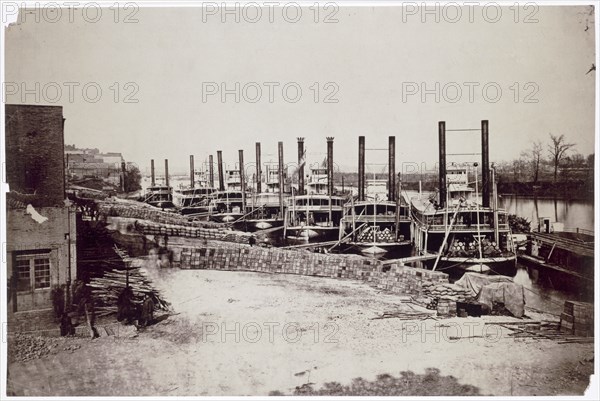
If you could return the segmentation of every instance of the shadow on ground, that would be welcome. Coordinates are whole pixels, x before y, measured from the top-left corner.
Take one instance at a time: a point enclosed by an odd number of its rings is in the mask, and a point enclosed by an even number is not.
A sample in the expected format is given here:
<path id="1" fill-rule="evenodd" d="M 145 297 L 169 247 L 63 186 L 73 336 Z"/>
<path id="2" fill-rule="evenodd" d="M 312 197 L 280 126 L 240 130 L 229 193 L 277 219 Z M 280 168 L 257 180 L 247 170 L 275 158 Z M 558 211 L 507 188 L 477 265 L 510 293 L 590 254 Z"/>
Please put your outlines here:
<path id="1" fill-rule="evenodd" d="M 296 388 L 291 395 L 298 396 L 477 396 L 481 395 L 479 389 L 474 386 L 460 384 L 454 376 L 441 376 L 439 370 L 435 368 L 428 368 L 424 374 L 419 375 L 409 371 L 400 372 L 400 377 L 395 377 L 388 374 L 381 374 L 372 382 L 359 377 L 352 380 L 351 384 L 343 385 L 337 382 L 325 383 L 322 388 L 316 389 L 309 383 Z M 278 391 L 273 391 L 268 394 L 274 396 L 288 395 Z"/>

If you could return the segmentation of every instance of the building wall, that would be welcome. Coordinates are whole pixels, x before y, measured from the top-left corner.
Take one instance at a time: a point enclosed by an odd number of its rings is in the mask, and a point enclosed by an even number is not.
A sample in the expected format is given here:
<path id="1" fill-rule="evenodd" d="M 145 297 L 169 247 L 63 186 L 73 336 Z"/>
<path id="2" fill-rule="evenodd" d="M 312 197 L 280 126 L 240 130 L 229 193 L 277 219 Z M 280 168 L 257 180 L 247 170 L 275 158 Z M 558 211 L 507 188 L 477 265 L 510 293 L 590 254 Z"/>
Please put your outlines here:
<path id="1" fill-rule="evenodd" d="M 64 171 L 63 156 L 64 152 L 63 131 L 64 120 L 61 106 L 6 105 L 6 172 L 10 190 L 22 193 L 31 194 L 36 193 L 35 206 L 57 206 L 63 204 L 64 196 Z"/>
<path id="2" fill-rule="evenodd" d="M 52 308 L 52 303 L 50 294 L 53 287 L 67 284 L 69 277 L 69 268 L 72 282 L 76 279 L 76 221 L 74 209 L 70 210 L 65 207 L 41 207 L 34 210 L 40 215 L 48 219 L 40 224 L 24 209 L 8 209 L 7 214 L 7 256 L 9 292 L 8 297 L 8 313 L 30 310 Z M 17 258 L 35 254 L 49 253 L 50 265 L 50 287 L 43 289 L 32 289 L 28 291 L 17 291 Z M 70 236 L 70 257 L 69 261 L 69 234 Z"/>

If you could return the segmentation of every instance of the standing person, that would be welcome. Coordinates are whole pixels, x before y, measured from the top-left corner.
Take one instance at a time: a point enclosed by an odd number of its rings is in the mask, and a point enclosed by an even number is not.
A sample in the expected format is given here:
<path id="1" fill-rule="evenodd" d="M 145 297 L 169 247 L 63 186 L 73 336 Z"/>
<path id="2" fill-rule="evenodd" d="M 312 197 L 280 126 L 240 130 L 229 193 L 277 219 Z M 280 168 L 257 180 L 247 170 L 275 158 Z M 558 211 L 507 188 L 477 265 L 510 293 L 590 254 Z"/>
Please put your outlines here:
<path id="1" fill-rule="evenodd" d="M 251 235 L 248 240 L 249 244 L 251 247 L 255 245 L 256 243 L 256 239 L 254 235 Z"/>
<path id="2" fill-rule="evenodd" d="M 140 327 L 144 327 L 153 323 L 154 319 L 153 312 L 154 314 L 154 309 L 155 305 L 152 299 L 148 293 L 145 293 L 144 300 L 142 306 L 140 320 Z"/>

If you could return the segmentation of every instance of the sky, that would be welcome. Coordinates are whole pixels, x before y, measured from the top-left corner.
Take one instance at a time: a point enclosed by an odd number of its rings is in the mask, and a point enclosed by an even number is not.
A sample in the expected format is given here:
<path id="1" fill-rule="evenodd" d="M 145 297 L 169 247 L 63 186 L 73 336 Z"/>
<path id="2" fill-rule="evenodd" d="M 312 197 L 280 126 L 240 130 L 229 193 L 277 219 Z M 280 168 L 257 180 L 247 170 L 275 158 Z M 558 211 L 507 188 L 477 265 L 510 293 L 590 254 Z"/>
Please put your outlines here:
<path id="1" fill-rule="evenodd" d="M 261 142 L 264 161 L 277 161 L 277 141 L 284 141 L 284 161 L 293 163 L 297 159 L 296 137 L 304 137 L 308 163 L 322 162 L 326 152 L 326 137 L 334 137 L 334 160 L 342 171 L 356 171 L 359 135 L 365 135 L 367 149 L 385 149 L 390 135 L 396 135 L 397 170 L 408 164 L 431 164 L 437 160 L 437 121 L 446 121 L 446 129 L 479 128 L 482 120 L 489 120 L 491 161 L 512 160 L 538 140 L 548 143 L 549 133 L 563 135 L 577 146 L 573 149 L 585 155 L 594 152 L 596 71 L 586 74 L 596 59 L 595 44 L 596 27 L 589 6 L 509 8 L 498 9 L 438 7 L 438 19 L 421 7 L 321 7 L 317 9 L 302 8 L 299 18 L 296 7 L 263 9 L 260 18 L 252 7 L 238 8 L 239 21 L 219 8 L 186 7 L 123 9 L 118 13 L 104 8 L 100 17 L 91 10 L 75 9 L 73 15 L 41 14 L 43 9 L 20 15 L 21 21 L 5 29 L 5 97 L 8 104 L 62 104 L 65 118 L 65 143 L 120 153 L 147 172 L 152 158 L 160 165 L 168 158 L 171 172 L 186 172 L 191 153 L 199 164 L 222 149 L 225 162 L 231 166 L 238 160 L 238 149 L 243 149 L 246 163 L 254 161 L 255 142 Z M 477 153 L 480 145 L 478 132 L 449 132 L 448 153 Z M 367 172 L 382 170 L 388 154 L 382 150 L 367 150 Z"/>

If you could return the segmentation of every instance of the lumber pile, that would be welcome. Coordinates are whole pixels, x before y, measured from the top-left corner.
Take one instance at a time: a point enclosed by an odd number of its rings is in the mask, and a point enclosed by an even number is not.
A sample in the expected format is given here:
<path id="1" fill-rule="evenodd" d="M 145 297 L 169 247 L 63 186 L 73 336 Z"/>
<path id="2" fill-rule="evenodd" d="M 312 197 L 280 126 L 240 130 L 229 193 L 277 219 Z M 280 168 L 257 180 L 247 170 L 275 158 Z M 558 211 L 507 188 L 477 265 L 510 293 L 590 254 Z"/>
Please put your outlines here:
<path id="1" fill-rule="evenodd" d="M 564 333 L 572 334 L 578 337 L 592 337 L 594 334 L 594 305 L 590 303 L 571 301 L 565 301 L 563 311 L 560 317 L 560 331 Z"/>
<path id="2" fill-rule="evenodd" d="M 156 309 L 167 310 L 169 307 L 169 303 L 163 299 L 159 291 L 155 289 L 150 281 L 140 270 L 140 268 L 133 268 L 122 270 L 114 269 L 104 273 L 103 277 L 99 277 L 91 279 L 88 285 L 91 289 L 92 296 L 96 304 L 100 307 L 102 311 L 117 311 L 117 303 L 119 296 L 128 283 L 133 290 L 134 298 L 133 303 L 141 305 L 146 294 L 150 296 L 154 302 Z"/>

